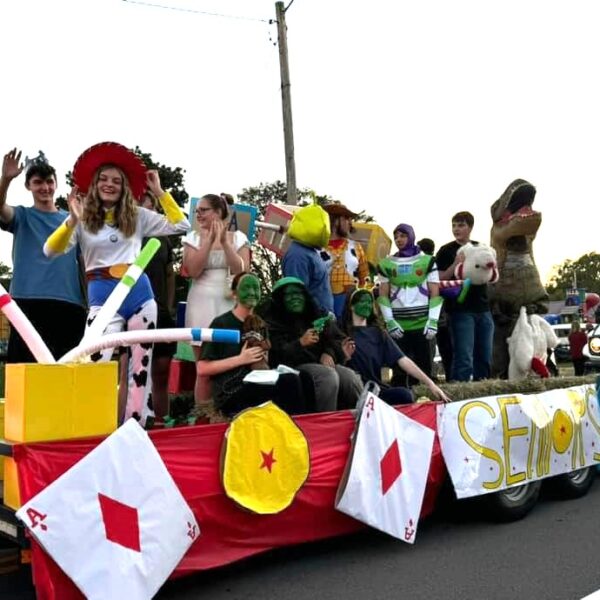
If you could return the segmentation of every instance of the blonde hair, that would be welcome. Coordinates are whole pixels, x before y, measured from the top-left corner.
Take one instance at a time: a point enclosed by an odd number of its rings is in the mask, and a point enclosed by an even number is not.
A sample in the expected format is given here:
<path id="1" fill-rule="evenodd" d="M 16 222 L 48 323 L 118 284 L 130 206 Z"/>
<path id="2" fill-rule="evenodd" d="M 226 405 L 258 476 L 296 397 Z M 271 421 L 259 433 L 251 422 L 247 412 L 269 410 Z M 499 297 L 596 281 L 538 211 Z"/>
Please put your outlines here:
<path id="1" fill-rule="evenodd" d="M 122 179 L 122 194 L 120 200 L 115 204 L 114 215 L 114 224 L 121 233 L 126 237 L 131 237 L 134 233 L 136 228 L 137 212 L 137 208 L 126 176 L 122 169 L 114 165 L 108 164 L 103 164 L 95 173 L 84 202 L 82 222 L 86 230 L 96 234 L 104 225 L 106 213 L 98 194 L 97 186 L 101 173 L 109 169 L 114 169 L 118 171 Z"/>

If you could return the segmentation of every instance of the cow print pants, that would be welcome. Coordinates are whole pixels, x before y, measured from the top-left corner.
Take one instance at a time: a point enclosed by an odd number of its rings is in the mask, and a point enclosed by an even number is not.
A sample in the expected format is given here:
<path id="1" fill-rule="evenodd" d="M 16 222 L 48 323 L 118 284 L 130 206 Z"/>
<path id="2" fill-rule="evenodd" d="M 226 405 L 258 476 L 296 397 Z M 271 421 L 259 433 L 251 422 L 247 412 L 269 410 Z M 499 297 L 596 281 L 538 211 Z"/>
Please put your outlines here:
<path id="1" fill-rule="evenodd" d="M 132 417 L 139 421 L 141 425 L 145 426 L 147 418 L 154 416 L 151 389 L 152 383 L 151 376 L 152 344 L 136 344 L 131 347 L 131 358 L 129 362 L 127 402 L 124 419 L 126 420 Z M 117 333 L 124 330 L 132 331 L 137 330 L 155 329 L 157 318 L 157 305 L 153 299 L 146 302 L 127 320 L 117 313 L 109 323 L 103 334 Z M 114 348 L 110 348 L 94 353 L 91 357 L 92 362 L 104 362 L 112 359 Z M 102 306 L 91 306 L 89 312 L 87 322 L 89 328 Z"/>

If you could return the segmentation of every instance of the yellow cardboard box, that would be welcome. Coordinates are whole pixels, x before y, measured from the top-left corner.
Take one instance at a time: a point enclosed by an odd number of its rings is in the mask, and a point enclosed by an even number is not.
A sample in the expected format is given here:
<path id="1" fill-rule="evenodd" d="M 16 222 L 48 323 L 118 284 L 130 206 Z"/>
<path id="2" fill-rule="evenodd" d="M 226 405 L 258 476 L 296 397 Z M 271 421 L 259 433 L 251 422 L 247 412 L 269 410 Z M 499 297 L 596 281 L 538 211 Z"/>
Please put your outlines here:
<path id="1" fill-rule="evenodd" d="M 4 437 L 4 403 L 5 405 L 4 399 L 0 399 L 0 438 Z M 4 480 L 4 457 L 0 455 L 0 481 Z"/>
<path id="2" fill-rule="evenodd" d="M 374 223 L 353 222 L 354 231 L 348 236 L 355 241 L 360 242 L 366 254 L 368 262 L 373 265 L 377 265 L 380 260 L 390 255 L 392 241 L 382 228 L 378 225 Z"/>
<path id="3" fill-rule="evenodd" d="M 117 362 L 63 365 L 6 364 L 5 423 L 5 439 L 15 442 L 47 441 L 110 434 L 117 428 Z"/>
<path id="4" fill-rule="evenodd" d="M 3 476 L 4 474 L 3 491 L 3 503 L 7 506 L 15 510 L 17 510 L 21 505 L 16 465 L 15 461 L 10 457 L 3 457 L 4 461 Z"/>

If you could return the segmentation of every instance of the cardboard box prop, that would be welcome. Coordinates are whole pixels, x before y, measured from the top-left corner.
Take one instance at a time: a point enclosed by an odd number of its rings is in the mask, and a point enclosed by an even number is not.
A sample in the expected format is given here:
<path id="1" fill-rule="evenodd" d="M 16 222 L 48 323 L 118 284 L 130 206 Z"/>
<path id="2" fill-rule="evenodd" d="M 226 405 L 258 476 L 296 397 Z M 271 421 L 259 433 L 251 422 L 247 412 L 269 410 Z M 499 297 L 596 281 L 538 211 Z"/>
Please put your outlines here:
<path id="1" fill-rule="evenodd" d="M 378 225 L 374 223 L 367 223 L 355 222 L 353 225 L 355 231 L 350 234 L 350 238 L 360 243 L 365 251 L 369 263 L 376 266 L 380 260 L 390 255 L 392 241 L 382 228 Z"/>
<path id="2" fill-rule="evenodd" d="M 261 228 L 258 236 L 258 240 L 261 245 L 275 253 L 280 259 L 284 255 L 291 241 L 285 233 Z M 264 219 L 265 222 L 275 225 L 282 226 L 287 230 L 294 211 L 301 207 L 281 204 L 269 204 L 266 209 Z"/>
<path id="3" fill-rule="evenodd" d="M 374 223 L 353 222 L 353 227 L 355 231 L 350 234 L 350 238 L 360 243 L 365 251 L 369 263 L 376 265 L 383 258 L 390 254 L 392 241 L 382 228 Z M 289 237 L 276 231 L 260 229 L 258 240 L 262 245 L 272 251 L 281 258 L 285 253 L 291 241 Z M 265 212 L 264 221 L 287 228 L 291 220 L 294 211 L 301 207 L 281 204 L 269 204 Z"/>
<path id="4" fill-rule="evenodd" d="M 168 382 L 168 392 L 172 394 L 180 394 L 178 393 L 193 391 L 194 389 L 196 377 L 196 367 L 195 362 L 191 361 L 174 358 L 171 362 L 170 366 Z"/>
<path id="5" fill-rule="evenodd" d="M 250 243 L 253 243 L 256 233 L 256 228 L 255 223 L 257 219 L 258 209 L 254 206 L 237 203 L 234 203 L 230 223 L 230 230 L 241 230 L 247 236 Z M 192 197 L 190 201 L 189 219 L 194 230 L 197 231 L 199 227 L 195 217 L 196 207 L 200 197 Z"/>
<path id="6" fill-rule="evenodd" d="M 112 433 L 117 427 L 117 362 L 61 365 L 11 364 L 6 366 L 5 431 L 5 438 L 14 442 L 28 442 L 78 438 Z"/>
<path id="7" fill-rule="evenodd" d="M 4 406 L 5 404 L 4 399 L 0 399 L 0 437 L 4 438 Z M 4 457 L 0 455 L 0 481 L 4 479 Z"/>
<path id="8" fill-rule="evenodd" d="M 21 505 L 16 464 L 12 457 L 3 457 L 3 475 L 4 479 L 3 484 L 3 503 L 7 506 L 15 510 L 17 510 Z"/>

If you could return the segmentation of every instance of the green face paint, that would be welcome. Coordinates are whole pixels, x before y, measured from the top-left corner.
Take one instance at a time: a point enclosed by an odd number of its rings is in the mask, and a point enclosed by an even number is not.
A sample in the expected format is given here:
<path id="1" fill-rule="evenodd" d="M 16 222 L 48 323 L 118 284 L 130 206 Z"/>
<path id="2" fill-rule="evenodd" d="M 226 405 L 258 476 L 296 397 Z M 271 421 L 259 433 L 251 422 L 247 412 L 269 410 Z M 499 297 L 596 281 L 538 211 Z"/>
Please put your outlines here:
<path id="1" fill-rule="evenodd" d="M 291 313 L 298 314 L 302 313 L 305 309 L 306 303 L 304 291 L 300 286 L 292 284 L 285 287 L 283 291 L 283 300 L 286 311 Z"/>
<path id="2" fill-rule="evenodd" d="M 261 296 L 259 279 L 254 275 L 250 274 L 242 277 L 238 283 L 236 291 L 237 298 L 240 304 L 249 308 L 254 308 L 258 303 Z"/>
<path id="3" fill-rule="evenodd" d="M 352 304 L 352 310 L 360 317 L 368 319 L 373 313 L 373 297 L 368 293 L 360 293 L 354 300 Z"/>

